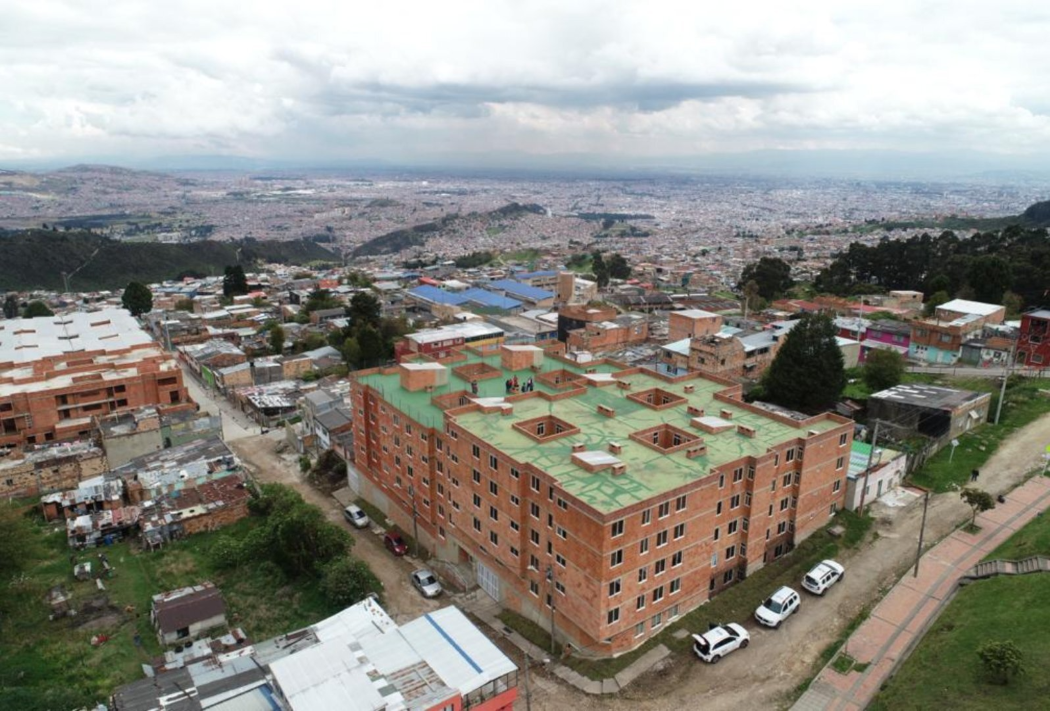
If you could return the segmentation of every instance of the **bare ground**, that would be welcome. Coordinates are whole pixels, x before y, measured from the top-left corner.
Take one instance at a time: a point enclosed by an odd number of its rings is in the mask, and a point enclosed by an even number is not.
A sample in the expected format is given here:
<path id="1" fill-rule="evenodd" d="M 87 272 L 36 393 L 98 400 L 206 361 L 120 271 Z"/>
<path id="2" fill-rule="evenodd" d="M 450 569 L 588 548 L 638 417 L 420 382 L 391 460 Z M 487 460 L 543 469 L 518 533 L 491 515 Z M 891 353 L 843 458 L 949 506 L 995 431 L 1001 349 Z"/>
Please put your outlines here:
<path id="1" fill-rule="evenodd" d="M 838 638 L 852 619 L 873 603 L 914 563 L 922 514 L 922 499 L 917 496 L 907 507 L 893 508 L 876 503 L 871 509 L 876 521 L 871 539 L 843 562 L 848 574 L 822 598 L 805 597 L 800 611 L 778 630 L 767 630 L 748 620 L 742 622 L 752 635 L 751 647 L 726 658 L 714 668 L 687 657 L 675 659 L 644 675 L 618 696 L 590 697 L 538 669 L 532 676 L 532 707 L 537 711 L 571 708 L 575 711 L 598 709 L 646 709 L 675 711 L 692 708 L 717 709 L 774 709 L 787 707 L 793 689 L 812 675 L 821 652 Z M 978 486 L 994 494 L 1006 494 L 1025 480 L 1027 474 L 1043 465 L 1041 455 L 1050 443 L 1050 415 L 1046 415 L 1009 437 L 983 467 Z M 970 510 L 954 492 L 931 496 L 928 514 L 924 548 L 944 537 L 969 516 Z"/>

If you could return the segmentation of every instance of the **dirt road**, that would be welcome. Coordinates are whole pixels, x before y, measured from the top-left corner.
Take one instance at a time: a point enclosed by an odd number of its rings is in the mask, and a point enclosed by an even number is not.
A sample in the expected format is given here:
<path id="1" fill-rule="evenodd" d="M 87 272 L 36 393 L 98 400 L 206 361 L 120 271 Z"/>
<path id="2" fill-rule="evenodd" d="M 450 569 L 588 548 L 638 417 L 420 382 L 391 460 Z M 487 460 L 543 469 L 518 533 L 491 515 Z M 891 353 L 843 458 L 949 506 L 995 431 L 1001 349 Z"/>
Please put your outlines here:
<path id="1" fill-rule="evenodd" d="M 219 394 L 205 387 L 188 366 L 180 361 L 180 366 L 183 371 L 183 380 L 192 399 L 200 405 L 200 410 L 214 415 L 218 414 L 222 421 L 223 438 L 228 443 L 240 439 L 260 434 L 260 427 Z"/>
<path id="2" fill-rule="evenodd" d="M 257 481 L 287 484 L 300 493 L 305 500 L 319 507 L 330 521 L 350 530 L 355 540 L 354 554 L 367 562 L 384 586 L 384 605 L 388 613 L 400 624 L 448 604 L 447 599 L 429 600 L 423 598 L 409 583 L 410 572 L 421 565 L 409 557 L 395 558 L 382 546 L 381 533 L 355 529 L 345 522 L 340 504 L 332 497 L 320 492 L 305 481 L 299 471 L 297 455 L 276 452 L 284 441 L 283 430 L 261 435 L 256 435 L 227 442 L 228 444 L 247 466 Z"/>
<path id="3" fill-rule="evenodd" d="M 692 658 L 674 659 L 660 669 L 649 672 L 616 697 L 591 697 L 560 682 L 538 669 L 533 676 L 532 708 L 538 711 L 572 708 L 576 711 L 604 709 L 646 709 L 675 711 L 692 708 L 717 709 L 775 709 L 785 707 L 791 690 L 811 675 L 814 664 L 823 649 L 837 639 L 848 623 L 914 564 L 922 512 L 921 498 L 916 495 L 906 507 L 891 507 L 876 503 L 871 510 L 876 519 L 875 536 L 848 558 L 842 559 L 848 574 L 822 598 L 805 595 L 800 611 L 776 631 L 759 627 L 753 620 L 741 621 L 753 636 L 750 648 L 725 658 L 717 667 L 705 665 Z M 983 467 L 978 486 L 994 494 L 1007 493 L 1023 481 L 1027 473 L 1044 465 L 1041 455 L 1050 443 L 1050 415 L 1045 416 L 1009 437 Z M 969 516 L 970 510 L 954 492 L 931 497 L 925 539 L 929 546 L 944 537 Z"/>

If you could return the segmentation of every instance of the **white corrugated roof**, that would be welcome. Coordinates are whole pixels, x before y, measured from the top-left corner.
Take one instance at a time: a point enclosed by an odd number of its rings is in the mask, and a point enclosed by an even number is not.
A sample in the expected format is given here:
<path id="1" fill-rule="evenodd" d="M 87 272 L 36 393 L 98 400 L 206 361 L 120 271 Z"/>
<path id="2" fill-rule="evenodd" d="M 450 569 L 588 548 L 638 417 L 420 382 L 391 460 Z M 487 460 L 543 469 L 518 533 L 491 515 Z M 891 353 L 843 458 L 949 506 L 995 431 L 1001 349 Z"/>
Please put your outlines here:
<path id="1" fill-rule="evenodd" d="M 991 315 L 1004 307 L 998 305 L 960 299 L 955 299 L 939 306 L 938 309 L 942 309 L 954 312 L 974 315 L 985 316 Z"/>
<path id="2" fill-rule="evenodd" d="M 122 351 L 135 346 L 151 343 L 153 339 L 143 330 L 129 312 L 122 309 L 105 309 L 97 312 L 77 312 L 54 316 L 0 321 L 0 362 L 28 363 L 47 357 L 74 352 L 102 351 L 107 352 Z"/>

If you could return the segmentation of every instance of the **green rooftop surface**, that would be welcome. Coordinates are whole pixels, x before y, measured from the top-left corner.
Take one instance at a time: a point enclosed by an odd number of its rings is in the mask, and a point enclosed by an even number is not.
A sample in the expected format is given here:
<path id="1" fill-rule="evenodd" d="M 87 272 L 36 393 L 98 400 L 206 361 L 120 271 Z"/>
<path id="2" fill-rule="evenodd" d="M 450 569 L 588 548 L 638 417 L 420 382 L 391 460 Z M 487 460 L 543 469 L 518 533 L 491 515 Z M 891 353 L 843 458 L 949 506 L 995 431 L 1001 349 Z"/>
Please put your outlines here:
<path id="1" fill-rule="evenodd" d="M 799 429 L 731 403 L 715 400 L 713 395 L 727 386 L 700 378 L 671 383 L 641 372 L 621 377 L 632 386 L 626 391 L 614 383 L 600 387 L 588 386 L 584 394 L 552 402 L 537 396 L 513 402 L 513 414 L 472 412 L 455 416 L 458 427 L 491 444 L 519 462 L 528 462 L 555 478 L 564 490 L 600 512 L 608 513 L 646 500 L 707 475 L 711 469 L 745 456 L 761 456 L 772 446 L 805 434 L 810 429 L 822 432 L 836 427 L 836 422 L 825 420 Z M 421 424 L 442 429 L 445 413 L 430 402 L 431 397 L 470 388 L 470 384 L 449 373 L 449 384 L 431 393 L 406 391 L 400 387 L 398 374 L 362 376 L 361 381 L 381 390 L 386 400 Z M 667 455 L 631 439 L 628 435 L 666 423 L 703 438 L 708 454 L 689 460 L 684 449 Z M 609 470 L 591 473 L 572 462 L 572 445 L 582 443 L 588 451 L 609 452 L 609 444 L 615 442 L 623 448 L 616 457 L 627 466 L 624 475 L 612 476 Z M 581 430 L 577 433 L 541 443 L 513 428 L 513 424 L 552 415 Z M 732 412 L 732 428 L 714 435 L 692 427 L 688 404 L 705 410 L 706 416 L 718 416 L 722 408 Z M 655 387 L 683 397 L 687 401 L 658 411 L 626 396 Z M 506 378 L 517 375 L 520 383 L 537 374 L 526 370 L 479 382 L 479 397 L 504 397 Z M 581 374 L 587 367 L 611 374 L 620 369 L 608 364 L 577 366 L 546 358 L 542 371 L 564 369 Z M 737 424 L 753 427 L 757 434 L 752 438 L 737 433 Z M 615 409 L 615 417 L 608 417 L 597 412 L 599 404 Z M 485 362 L 499 368 L 499 355 L 485 357 Z M 536 391 L 553 392 L 536 380 Z M 685 393 L 685 385 L 692 385 L 695 392 Z"/>

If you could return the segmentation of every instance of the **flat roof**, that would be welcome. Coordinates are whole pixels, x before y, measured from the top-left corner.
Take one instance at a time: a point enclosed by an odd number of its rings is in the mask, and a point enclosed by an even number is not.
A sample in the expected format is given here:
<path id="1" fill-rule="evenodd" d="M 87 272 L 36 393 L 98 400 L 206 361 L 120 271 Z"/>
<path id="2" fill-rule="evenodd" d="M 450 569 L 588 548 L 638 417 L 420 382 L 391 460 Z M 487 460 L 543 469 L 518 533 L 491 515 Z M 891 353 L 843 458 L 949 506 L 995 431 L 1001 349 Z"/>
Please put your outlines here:
<path id="1" fill-rule="evenodd" d="M 824 432 L 840 425 L 828 418 L 803 426 L 788 425 L 738 404 L 715 400 L 714 394 L 727 389 L 726 385 L 699 377 L 672 383 L 645 372 L 616 377 L 619 367 L 608 363 L 574 364 L 546 357 L 540 372 L 564 370 L 596 383 L 577 396 L 551 401 L 535 396 L 515 401 L 512 414 L 474 412 L 455 416 L 457 425 L 519 462 L 530 463 L 553 477 L 566 492 L 601 512 L 610 512 L 641 502 L 708 475 L 712 469 L 746 456 L 761 456 L 772 447 L 794 438 L 806 439 L 809 430 Z M 397 373 L 359 376 L 359 381 L 378 390 L 385 400 L 421 425 L 438 429 L 444 428 L 444 413 L 431 398 L 460 391 L 470 392 L 470 383 L 450 371 L 448 384 L 428 393 L 424 391 L 410 392 L 402 388 Z M 632 433 L 667 424 L 704 438 L 708 453 L 689 460 L 684 450 L 667 455 L 630 439 Z M 502 368 L 499 354 L 484 357 L 466 352 L 467 360 L 456 365 L 483 362 L 502 371 L 501 377 L 480 380 L 478 397 L 505 397 L 505 379 L 516 375 L 521 383 L 533 377 L 536 392 L 557 393 L 542 382 L 530 368 L 514 372 Z M 610 443 L 620 444 L 619 460 L 626 465 L 625 473 L 612 477 L 608 471 L 590 473 L 572 461 L 573 444 L 583 444 L 588 451 L 607 451 Z M 552 415 L 581 430 L 577 433 L 541 443 L 519 431 L 513 425 Z M 732 413 L 732 423 L 754 428 L 754 438 L 738 434 L 736 426 L 714 435 L 692 428 L 688 405 L 703 409 L 709 415 L 718 416 L 724 408 Z M 656 411 L 626 395 L 656 387 L 684 399 L 678 405 Z M 608 417 L 598 412 L 598 405 L 614 409 L 616 417 Z M 631 384 L 627 391 L 610 382 L 616 378 Z M 587 376 L 588 367 L 598 372 Z"/>
<path id="2" fill-rule="evenodd" d="M 952 409 L 982 397 L 985 393 L 947 388 L 938 386 L 918 384 L 901 384 L 871 395 L 872 399 L 881 400 L 938 409 Z"/>
<path id="3" fill-rule="evenodd" d="M 125 309 L 106 309 L 94 312 L 75 312 L 52 316 L 27 319 L 0 320 L 0 363 L 29 363 L 40 359 L 69 353 L 99 351 L 108 352 L 123 351 L 134 347 L 153 343 L 153 339 Z"/>
<path id="4" fill-rule="evenodd" d="M 1006 307 L 998 305 L 961 299 L 954 299 L 937 307 L 938 310 L 944 310 L 953 312 L 983 316 L 988 316 Z"/>

